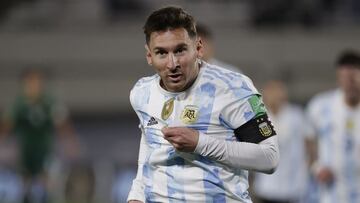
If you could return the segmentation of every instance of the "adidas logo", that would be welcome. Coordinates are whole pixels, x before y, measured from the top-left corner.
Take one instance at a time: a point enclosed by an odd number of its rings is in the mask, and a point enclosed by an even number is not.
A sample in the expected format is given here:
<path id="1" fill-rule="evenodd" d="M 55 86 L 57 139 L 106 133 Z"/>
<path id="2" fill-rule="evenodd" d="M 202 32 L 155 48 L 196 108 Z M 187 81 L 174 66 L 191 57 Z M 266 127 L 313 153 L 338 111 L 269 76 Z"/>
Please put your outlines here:
<path id="1" fill-rule="evenodd" d="M 155 125 L 158 124 L 158 123 L 154 117 L 151 117 L 147 124 L 147 126 Z"/>

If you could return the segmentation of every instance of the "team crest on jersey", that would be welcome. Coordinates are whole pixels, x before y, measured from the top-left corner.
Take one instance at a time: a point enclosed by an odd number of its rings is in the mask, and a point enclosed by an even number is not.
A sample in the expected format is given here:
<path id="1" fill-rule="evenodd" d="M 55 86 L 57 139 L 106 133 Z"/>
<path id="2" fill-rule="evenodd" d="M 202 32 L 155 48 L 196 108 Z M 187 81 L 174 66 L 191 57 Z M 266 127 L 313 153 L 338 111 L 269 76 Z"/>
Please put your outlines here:
<path id="1" fill-rule="evenodd" d="M 169 118 L 173 111 L 174 107 L 174 102 L 175 98 L 172 98 L 168 100 L 164 103 L 162 110 L 161 116 L 163 120 L 167 120 Z"/>
<path id="2" fill-rule="evenodd" d="M 259 129 L 261 133 L 264 137 L 268 137 L 268 136 L 272 135 L 272 131 L 271 126 L 268 126 L 270 125 L 266 122 L 263 122 L 259 124 Z"/>
<path id="3" fill-rule="evenodd" d="M 187 124 L 191 124 L 196 122 L 198 117 L 198 107 L 193 105 L 188 105 L 187 104 L 181 114 L 180 120 L 181 119 L 183 123 Z"/>

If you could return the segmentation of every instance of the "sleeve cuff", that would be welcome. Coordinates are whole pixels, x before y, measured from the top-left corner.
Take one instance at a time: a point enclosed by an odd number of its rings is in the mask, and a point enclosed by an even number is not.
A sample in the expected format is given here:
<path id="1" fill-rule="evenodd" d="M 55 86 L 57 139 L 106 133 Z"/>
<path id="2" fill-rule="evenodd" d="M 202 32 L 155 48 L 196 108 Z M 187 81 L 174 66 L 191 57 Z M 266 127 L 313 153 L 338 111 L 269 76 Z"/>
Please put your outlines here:
<path id="1" fill-rule="evenodd" d="M 207 137 L 204 133 L 200 132 L 199 133 L 199 137 L 197 145 L 194 151 L 194 153 L 196 153 L 201 155 L 204 150 L 206 147 L 207 141 Z"/>
<path id="2" fill-rule="evenodd" d="M 145 203 L 145 196 L 143 190 L 144 192 L 144 188 L 136 182 L 136 179 L 135 181 L 134 179 L 133 184 L 128 196 L 127 201 L 128 203 L 131 200 L 137 200 L 142 202 Z"/>

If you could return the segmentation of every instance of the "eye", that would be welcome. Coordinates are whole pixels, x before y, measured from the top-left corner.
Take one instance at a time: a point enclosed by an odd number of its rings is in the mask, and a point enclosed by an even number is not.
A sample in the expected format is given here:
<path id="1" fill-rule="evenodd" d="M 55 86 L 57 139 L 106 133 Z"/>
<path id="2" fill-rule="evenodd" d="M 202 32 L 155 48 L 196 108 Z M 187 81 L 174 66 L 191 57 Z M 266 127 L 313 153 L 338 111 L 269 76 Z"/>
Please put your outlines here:
<path id="1" fill-rule="evenodd" d="M 181 48 L 176 49 L 174 53 L 176 54 L 180 54 L 184 52 L 185 50 L 186 52 L 186 48 L 185 47 L 181 47 Z"/>
<path id="2" fill-rule="evenodd" d="M 166 54 L 167 54 L 167 52 L 163 50 L 159 50 L 154 53 L 157 55 L 158 55 L 162 56 Z"/>

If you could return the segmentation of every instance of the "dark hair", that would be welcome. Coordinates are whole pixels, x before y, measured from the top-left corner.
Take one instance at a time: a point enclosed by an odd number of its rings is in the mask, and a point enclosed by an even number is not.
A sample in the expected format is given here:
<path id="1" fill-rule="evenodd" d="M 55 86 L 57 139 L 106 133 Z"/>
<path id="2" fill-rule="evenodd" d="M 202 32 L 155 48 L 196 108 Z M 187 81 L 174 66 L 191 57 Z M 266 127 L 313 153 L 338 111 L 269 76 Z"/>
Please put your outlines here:
<path id="1" fill-rule="evenodd" d="M 346 50 L 341 53 L 336 62 L 337 67 L 343 66 L 345 65 L 349 65 L 353 66 L 360 67 L 360 57 L 359 53 L 353 50 Z"/>
<path id="2" fill-rule="evenodd" d="M 165 31 L 169 29 L 184 28 L 188 33 L 189 37 L 193 37 L 197 36 L 195 24 L 196 25 L 194 18 L 182 9 L 183 8 L 172 6 L 168 6 L 155 11 L 148 17 L 145 24 L 143 28 L 146 39 L 146 43 L 148 44 L 150 40 L 151 33 L 158 31 Z"/>
<path id="3" fill-rule="evenodd" d="M 209 39 L 213 39 L 213 35 L 209 27 L 204 24 L 198 23 L 197 22 L 196 29 L 198 36 L 203 36 L 205 38 Z"/>

